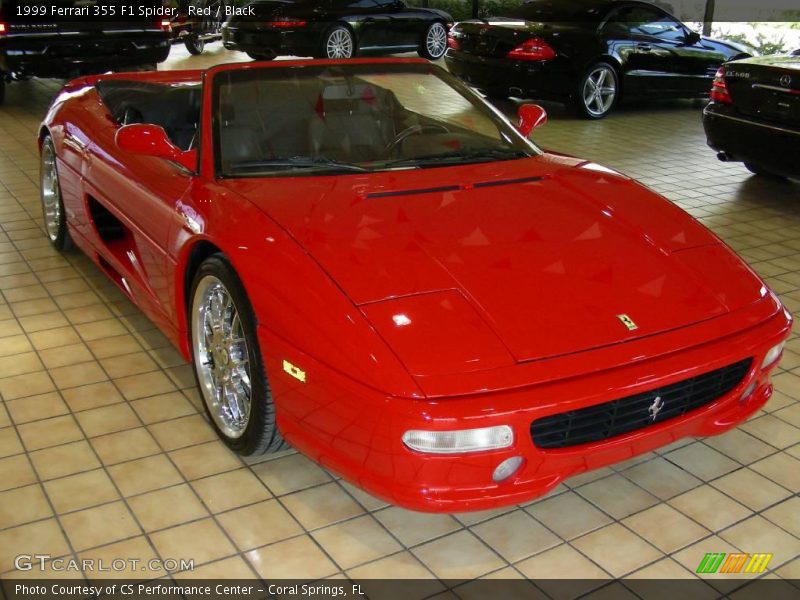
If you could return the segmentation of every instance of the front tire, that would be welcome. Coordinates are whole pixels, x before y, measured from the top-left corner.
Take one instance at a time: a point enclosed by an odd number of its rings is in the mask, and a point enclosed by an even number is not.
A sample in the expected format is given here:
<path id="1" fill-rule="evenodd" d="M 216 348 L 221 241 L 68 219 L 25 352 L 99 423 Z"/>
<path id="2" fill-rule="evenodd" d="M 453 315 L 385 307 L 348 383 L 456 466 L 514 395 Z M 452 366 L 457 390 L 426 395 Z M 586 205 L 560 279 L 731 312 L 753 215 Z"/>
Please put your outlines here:
<path id="1" fill-rule="evenodd" d="M 267 61 L 272 60 L 276 58 L 276 54 L 271 54 L 251 52 L 247 52 L 247 55 L 251 58 L 256 61 Z"/>
<path id="2" fill-rule="evenodd" d="M 590 67 L 579 83 L 573 100 L 575 108 L 579 115 L 591 119 L 600 119 L 606 117 L 613 109 L 617 102 L 619 94 L 619 83 L 617 73 L 613 66 L 605 62 L 598 62 Z"/>
<path id="3" fill-rule="evenodd" d="M 321 49 L 321 57 L 331 59 L 348 59 L 353 57 L 356 52 L 356 43 L 353 35 L 349 28 L 343 25 L 337 25 L 328 31 L 322 40 Z"/>
<path id="4" fill-rule="evenodd" d="M 255 315 L 240 279 L 224 255 L 215 254 L 203 262 L 194 277 L 191 289 L 191 340 L 194 369 L 199 389 L 212 424 L 220 437 L 231 449 L 242 455 L 248 455 L 279 451 L 288 448 L 277 427 L 274 407 L 257 337 Z"/>
<path id="5" fill-rule="evenodd" d="M 426 30 L 422 38 L 418 51 L 420 57 L 430 60 L 437 60 L 443 56 L 447 48 L 447 32 L 443 23 L 437 21 L 431 24 Z"/>
<path id="6" fill-rule="evenodd" d="M 59 251 L 66 251 L 72 247 L 72 242 L 67 229 L 66 219 L 58 175 L 55 147 L 52 139 L 48 134 L 42 142 L 40 165 L 40 197 L 42 205 L 42 210 L 46 233 L 52 245 Z"/>

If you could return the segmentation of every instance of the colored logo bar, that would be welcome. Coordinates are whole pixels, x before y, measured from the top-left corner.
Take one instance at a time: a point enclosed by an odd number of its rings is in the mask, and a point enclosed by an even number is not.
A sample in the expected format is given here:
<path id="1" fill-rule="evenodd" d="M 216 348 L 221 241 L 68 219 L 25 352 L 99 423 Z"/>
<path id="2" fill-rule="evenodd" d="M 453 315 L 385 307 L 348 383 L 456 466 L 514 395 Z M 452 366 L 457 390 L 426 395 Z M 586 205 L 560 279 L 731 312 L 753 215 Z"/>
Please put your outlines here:
<path id="1" fill-rule="evenodd" d="M 758 574 L 763 572 L 774 555 L 771 553 L 706 553 L 697 568 L 695 573 L 702 574 L 725 573 L 727 574 L 746 573 Z"/>

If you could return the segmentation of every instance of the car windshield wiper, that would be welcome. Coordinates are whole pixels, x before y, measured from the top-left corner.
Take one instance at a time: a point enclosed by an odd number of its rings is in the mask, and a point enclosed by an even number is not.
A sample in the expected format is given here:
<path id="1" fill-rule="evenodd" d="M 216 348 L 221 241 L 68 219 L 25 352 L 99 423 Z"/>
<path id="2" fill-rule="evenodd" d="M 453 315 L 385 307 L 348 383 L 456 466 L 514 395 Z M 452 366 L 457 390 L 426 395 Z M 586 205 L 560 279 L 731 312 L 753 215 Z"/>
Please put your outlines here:
<path id="1" fill-rule="evenodd" d="M 407 166 L 432 166 L 444 164 L 452 164 L 501 160 L 508 160 L 529 157 L 529 154 L 521 150 L 506 148 L 483 148 L 479 149 L 468 149 L 436 154 L 418 156 L 392 160 L 374 164 L 380 168 Z"/>
<path id="2" fill-rule="evenodd" d="M 337 161 L 323 157 L 313 157 L 297 156 L 295 157 L 281 157 L 259 160 L 242 161 L 229 165 L 229 170 L 233 172 L 242 171 L 257 171 L 273 169 L 306 169 L 335 170 L 353 172 L 368 172 L 371 170 L 355 164 Z"/>

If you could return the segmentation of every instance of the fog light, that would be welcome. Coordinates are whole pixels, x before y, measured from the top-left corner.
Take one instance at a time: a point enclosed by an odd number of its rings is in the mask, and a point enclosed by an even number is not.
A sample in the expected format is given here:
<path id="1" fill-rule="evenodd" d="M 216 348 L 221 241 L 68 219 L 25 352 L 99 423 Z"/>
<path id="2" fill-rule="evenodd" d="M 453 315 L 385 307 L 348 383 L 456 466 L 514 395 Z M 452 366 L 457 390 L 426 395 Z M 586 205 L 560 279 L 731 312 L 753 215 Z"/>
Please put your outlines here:
<path id="1" fill-rule="evenodd" d="M 404 433 L 402 437 L 403 442 L 411 449 L 421 452 L 439 454 L 444 454 L 481 451 L 505 448 L 512 445 L 514 438 L 512 428 L 506 425 L 463 430 L 440 431 L 410 430 Z"/>
<path id="2" fill-rule="evenodd" d="M 766 354 L 763 360 L 761 366 L 761 370 L 771 365 L 777 361 L 780 357 L 784 347 L 785 342 L 781 342 L 770 349 Z"/>
<path id="3" fill-rule="evenodd" d="M 503 461 L 497 466 L 493 474 L 492 478 L 495 482 L 499 483 L 514 475 L 518 470 L 522 464 L 523 458 L 519 456 L 514 456 Z"/>
<path id="4" fill-rule="evenodd" d="M 756 388 L 758 382 L 754 381 L 750 383 L 741 396 L 739 400 L 740 403 L 744 404 L 752 394 Z"/>

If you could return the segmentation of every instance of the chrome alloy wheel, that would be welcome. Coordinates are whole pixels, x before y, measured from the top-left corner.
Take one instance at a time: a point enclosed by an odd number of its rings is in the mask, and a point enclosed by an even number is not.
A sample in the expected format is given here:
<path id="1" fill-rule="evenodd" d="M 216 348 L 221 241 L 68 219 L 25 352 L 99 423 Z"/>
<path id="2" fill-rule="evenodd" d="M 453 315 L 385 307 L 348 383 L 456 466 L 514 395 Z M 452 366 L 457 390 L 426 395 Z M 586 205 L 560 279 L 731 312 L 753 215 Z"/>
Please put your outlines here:
<path id="1" fill-rule="evenodd" d="M 192 309 L 192 337 L 195 365 L 202 394 L 216 425 L 229 438 L 237 439 L 244 433 L 250 418 L 252 395 L 248 349 L 239 313 L 228 290 L 219 279 L 210 274 L 201 279 L 196 288 Z"/>
<path id="2" fill-rule="evenodd" d="M 351 58 L 353 54 L 353 40 L 352 36 L 348 30 L 342 27 L 338 27 L 331 32 L 326 41 L 326 56 L 331 59 L 336 59 Z"/>
<path id="3" fill-rule="evenodd" d="M 616 95 L 616 75 L 611 67 L 604 65 L 599 65 L 591 71 L 585 81 L 583 92 L 583 101 L 586 108 L 587 112 L 594 116 L 601 116 L 606 114 L 611 108 L 614 102 Z"/>
<path id="4" fill-rule="evenodd" d="M 40 192 L 43 209 L 43 216 L 47 234 L 51 242 L 55 242 L 59 235 L 61 219 L 61 202 L 55 154 L 52 144 L 44 144 L 42 148 L 40 180 Z"/>
<path id="5" fill-rule="evenodd" d="M 435 58 L 441 57 L 445 52 L 447 44 L 447 33 L 444 26 L 440 23 L 436 21 L 429 29 L 426 38 L 426 47 L 429 55 Z"/>

